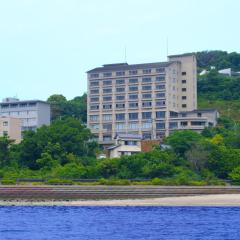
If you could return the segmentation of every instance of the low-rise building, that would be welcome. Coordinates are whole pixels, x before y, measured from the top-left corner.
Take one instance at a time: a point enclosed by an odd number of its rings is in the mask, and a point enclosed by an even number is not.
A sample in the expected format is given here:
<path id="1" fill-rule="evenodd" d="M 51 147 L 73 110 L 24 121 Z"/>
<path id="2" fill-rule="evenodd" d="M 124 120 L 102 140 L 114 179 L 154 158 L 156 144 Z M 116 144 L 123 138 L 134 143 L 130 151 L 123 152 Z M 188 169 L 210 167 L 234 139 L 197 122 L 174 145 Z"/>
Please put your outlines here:
<path id="1" fill-rule="evenodd" d="M 5 98 L 0 104 L 0 116 L 17 118 L 21 119 L 21 129 L 22 131 L 31 130 L 35 130 L 40 127 L 44 125 L 50 125 L 50 106 L 51 105 L 46 102 L 38 100 L 28 100 L 20 101 L 19 99 L 13 98 Z"/>
<path id="2" fill-rule="evenodd" d="M 15 143 L 20 143 L 21 139 L 21 129 L 22 123 L 21 119 L 17 118 L 9 117 L 0 117 L 0 137 L 6 136 L 10 137 L 8 138 L 15 141 Z"/>
<path id="3" fill-rule="evenodd" d="M 107 156 L 111 158 L 115 158 L 120 157 L 124 155 L 132 155 L 141 152 L 141 141 L 142 137 L 140 135 L 128 134 L 119 134 L 113 139 L 115 140 L 115 144 L 107 148 L 108 152 Z"/>

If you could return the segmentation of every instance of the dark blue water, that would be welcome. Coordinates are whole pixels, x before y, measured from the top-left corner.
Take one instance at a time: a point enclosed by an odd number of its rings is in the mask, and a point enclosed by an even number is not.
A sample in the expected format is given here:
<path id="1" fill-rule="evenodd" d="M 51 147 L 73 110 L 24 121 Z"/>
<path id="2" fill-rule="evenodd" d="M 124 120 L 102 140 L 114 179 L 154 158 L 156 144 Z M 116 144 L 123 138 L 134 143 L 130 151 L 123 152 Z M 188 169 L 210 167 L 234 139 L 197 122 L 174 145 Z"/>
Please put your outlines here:
<path id="1" fill-rule="evenodd" d="M 234 207 L 0 207 L 0 240 L 85 240 L 126 240 L 130 239 L 141 240 L 204 240 L 240 240 L 240 208 Z"/>

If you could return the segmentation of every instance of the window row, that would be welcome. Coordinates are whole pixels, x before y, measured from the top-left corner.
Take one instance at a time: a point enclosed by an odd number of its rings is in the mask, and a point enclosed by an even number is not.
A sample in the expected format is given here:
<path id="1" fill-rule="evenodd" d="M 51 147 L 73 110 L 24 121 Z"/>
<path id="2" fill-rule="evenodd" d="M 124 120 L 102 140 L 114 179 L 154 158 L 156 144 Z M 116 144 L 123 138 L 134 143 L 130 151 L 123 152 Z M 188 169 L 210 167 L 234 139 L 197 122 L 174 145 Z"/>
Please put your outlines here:
<path id="1" fill-rule="evenodd" d="M 142 83 L 149 83 L 153 81 L 154 81 L 154 77 L 153 79 L 152 77 L 143 77 L 141 80 Z M 115 84 L 118 85 L 126 84 L 127 82 L 125 79 L 117 79 L 119 80 L 115 80 Z M 140 82 L 138 78 L 133 78 L 131 79 L 130 80 L 129 78 L 128 83 L 133 84 L 139 83 Z M 99 86 L 100 81 L 99 80 L 97 81 L 95 80 L 90 82 L 90 86 L 93 87 Z M 160 82 L 165 81 L 165 76 L 158 76 L 156 77 L 155 78 L 155 80 L 156 82 Z M 103 86 L 111 85 L 113 84 L 113 80 L 104 80 L 103 82 L 102 80 Z"/>
<path id="2" fill-rule="evenodd" d="M 128 72 L 129 75 L 146 74 L 149 74 L 153 72 L 154 72 L 154 70 L 150 68 L 145 68 L 147 69 L 140 69 L 142 70 L 137 69 L 133 70 L 129 70 Z M 116 71 L 115 74 L 115 76 L 125 76 L 127 73 L 126 71 Z M 102 75 L 104 77 L 112 77 L 114 75 L 113 72 L 103 72 Z M 156 68 L 155 71 L 157 73 L 165 73 L 165 68 Z M 100 74 L 98 73 L 92 73 L 91 75 L 90 73 L 90 78 L 99 78 L 100 76 Z"/>
<path id="3" fill-rule="evenodd" d="M 136 108 L 140 107 L 140 104 L 137 102 L 129 102 L 128 104 L 129 108 Z M 156 101 L 155 104 L 156 107 L 162 107 L 166 105 L 165 99 L 160 101 Z M 123 103 L 118 103 L 114 106 L 116 106 L 116 109 L 121 109 L 127 107 L 127 104 Z M 113 108 L 113 105 L 111 104 L 103 104 L 102 107 L 103 110 L 109 110 Z M 143 102 L 142 103 L 142 107 L 150 107 L 152 106 L 152 102 L 150 101 L 145 101 Z M 90 105 L 90 110 L 99 110 L 100 108 L 98 104 Z"/>

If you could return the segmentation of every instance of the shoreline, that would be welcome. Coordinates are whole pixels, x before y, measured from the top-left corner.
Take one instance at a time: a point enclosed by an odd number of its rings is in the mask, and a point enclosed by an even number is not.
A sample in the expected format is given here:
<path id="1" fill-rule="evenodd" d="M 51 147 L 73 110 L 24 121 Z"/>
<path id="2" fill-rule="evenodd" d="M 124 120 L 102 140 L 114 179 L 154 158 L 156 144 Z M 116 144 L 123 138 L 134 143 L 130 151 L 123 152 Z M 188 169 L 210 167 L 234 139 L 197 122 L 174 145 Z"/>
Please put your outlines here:
<path id="1" fill-rule="evenodd" d="M 185 196 L 171 197 L 157 198 L 135 199 L 123 199 L 95 200 L 67 200 L 62 201 L 56 200 L 38 200 L 40 201 L 32 200 L 26 200 L 22 199 L 16 200 L 0 200 L 0 206 L 77 206 L 81 207 L 86 206 L 213 206 L 211 207 L 218 206 L 240 206 L 240 194 L 212 194 L 210 195 L 205 195 Z"/>

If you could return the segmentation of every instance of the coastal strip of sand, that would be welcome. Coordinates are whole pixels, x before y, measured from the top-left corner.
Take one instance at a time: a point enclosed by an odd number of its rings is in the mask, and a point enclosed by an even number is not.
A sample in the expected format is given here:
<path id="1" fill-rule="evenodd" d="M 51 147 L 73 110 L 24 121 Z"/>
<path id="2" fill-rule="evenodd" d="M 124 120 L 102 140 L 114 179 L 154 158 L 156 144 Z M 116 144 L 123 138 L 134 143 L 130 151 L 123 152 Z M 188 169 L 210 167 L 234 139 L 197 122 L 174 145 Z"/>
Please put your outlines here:
<path id="1" fill-rule="evenodd" d="M 18 200 L 8 201 L 0 200 L 0 206 L 240 206 L 240 194 L 214 194 L 212 195 L 207 195 L 185 196 L 172 197 L 158 198 L 136 199 L 126 199 L 120 200 L 116 199 L 116 200 L 111 199 L 107 200 L 78 200 L 60 201 L 54 200 L 52 201 L 48 200 L 44 201 L 28 200 Z"/>

